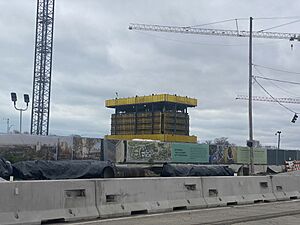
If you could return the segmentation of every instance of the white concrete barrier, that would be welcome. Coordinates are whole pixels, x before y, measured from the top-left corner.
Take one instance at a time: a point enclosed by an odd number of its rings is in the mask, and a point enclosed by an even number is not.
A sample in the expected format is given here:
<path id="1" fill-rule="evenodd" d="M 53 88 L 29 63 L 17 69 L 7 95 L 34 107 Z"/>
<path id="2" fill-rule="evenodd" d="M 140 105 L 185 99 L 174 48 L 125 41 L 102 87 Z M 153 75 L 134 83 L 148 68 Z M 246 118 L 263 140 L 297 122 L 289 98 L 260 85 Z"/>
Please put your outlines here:
<path id="1" fill-rule="evenodd" d="M 275 196 L 278 201 L 283 200 L 299 199 L 300 197 L 300 176 L 280 175 L 271 176 L 271 178 L 273 191 Z"/>
<path id="2" fill-rule="evenodd" d="M 1 183 L 0 208 L 0 224 L 39 224 L 44 221 L 65 221 L 92 218 L 96 218 L 99 214 L 96 207 L 95 200 L 95 181 L 72 180 L 74 181 L 68 180 L 66 181 L 33 181 L 5 182 Z"/>
<path id="3" fill-rule="evenodd" d="M 53 181 L 30 181 L 0 182 L 0 224 L 39 224 L 47 221 L 53 222 L 86 219 L 116 217 L 144 213 L 155 213 L 186 209 L 191 209 L 253 203 L 300 198 L 300 176 L 278 176 L 221 177 L 176 177 L 168 178 L 164 177 L 152 178 L 127 178 L 105 179 L 75 180 Z"/>
<path id="4" fill-rule="evenodd" d="M 203 193 L 204 198 L 208 205 L 208 207 L 214 207 L 230 205 L 243 204 L 251 204 L 259 202 L 277 201 L 272 191 L 271 181 L 268 176 L 257 176 L 253 177 L 249 176 L 250 177 L 202 177 Z"/>
<path id="5" fill-rule="evenodd" d="M 131 215 L 141 213 L 155 213 L 184 209 L 203 208 L 208 207 L 202 196 L 201 179 L 199 178 L 142 178 L 144 179 L 136 178 L 124 178 L 122 179 L 114 179 L 98 180 L 96 193 L 97 199 L 96 201 L 98 206 L 101 218 Z"/>

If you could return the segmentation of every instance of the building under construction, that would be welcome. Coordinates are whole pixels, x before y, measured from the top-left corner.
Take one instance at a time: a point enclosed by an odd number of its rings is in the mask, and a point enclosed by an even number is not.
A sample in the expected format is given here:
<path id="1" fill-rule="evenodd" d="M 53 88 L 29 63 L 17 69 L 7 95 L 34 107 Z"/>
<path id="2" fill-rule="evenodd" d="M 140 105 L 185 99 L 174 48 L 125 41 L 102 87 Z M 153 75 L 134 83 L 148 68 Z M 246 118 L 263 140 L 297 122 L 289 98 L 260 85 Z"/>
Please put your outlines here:
<path id="1" fill-rule="evenodd" d="M 105 103 L 107 108 L 114 108 L 115 112 L 111 117 L 111 135 L 107 135 L 106 138 L 111 139 L 125 140 L 140 139 L 147 139 L 171 142 L 197 142 L 197 136 L 189 136 L 189 116 L 187 110 L 188 107 L 193 107 L 197 106 L 197 100 L 193 98 L 164 94 L 158 94 L 160 95 L 140 96 L 125 98 L 119 98 L 108 100 Z"/>

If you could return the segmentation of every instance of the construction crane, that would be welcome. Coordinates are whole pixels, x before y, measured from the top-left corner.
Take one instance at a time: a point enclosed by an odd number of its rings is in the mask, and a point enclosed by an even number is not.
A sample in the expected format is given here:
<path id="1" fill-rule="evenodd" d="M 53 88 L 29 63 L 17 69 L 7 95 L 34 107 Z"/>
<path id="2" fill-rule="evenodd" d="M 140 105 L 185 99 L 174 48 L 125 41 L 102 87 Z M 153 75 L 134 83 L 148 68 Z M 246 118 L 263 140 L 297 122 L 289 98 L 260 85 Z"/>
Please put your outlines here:
<path id="1" fill-rule="evenodd" d="M 177 33 L 188 34 L 209 35 L 218 36 L 241 37 L 249 37 L 249 79 L 248 77 L 249 91 L 248 112 L 249 114 L 249 139 L 247 142 L 247 146 L 250 147 L 250 174 L 254 174 L 254 157 L 253 142 L 254 144 L 253 135 L 252 107 L 252 81 L 253 77 L 252 72 L 252 38 L 284 39 L 287 39 L 291 41 L 297 40 L 300 41 L 300 34 L 294 33 L 265 32 L 259 31 L 253 31 L 253 19 L 254 18 L 250 17 L 250 22 L 249 31 L 230 30 L 220 29 L 210 29 L 194 27 L 186 26 L 182 27 L 178 26 L 168 26 L 145 24 L 131 23 L 129 26 L 129 30 L 136 30 L 149 31 L 160 32 Z"/>
<path id="2" fill-rule="evenodd" d="M 249 37 L 250 35 L 250 31 L 229 30 L 219 29 L 211 29 L 191 27 L 168 26 L 158 25 L 145 24 L 131 23 L 129 26 L 129 30 L 136 30 L 149 31 L 162 32 L 177 33 L 190 34 L 209 35 L 220 36 L 243 37 Z M 288 39 L 291 41 L 297 40 L 300 41 L 300 34 L 296 33 L 287 33 L 271 32 L 267 32 L 253 31 L 252 33 L 252 37 L 257 38 L 281 39 Z"/>
<path id="3" fill-rule="evenodd" d="M 54 18 L 54 12 L 55 0 L 37 0 L 36 30 L 35 45 L 34 69 L 33 88 L 32 103 L 31 126 L 31 134 L 42 135 L 48 135 L 49 129 L 50 101 L 51 82 L 52 64 L 53 40 Z"/>
<path id="4" fill-rule="evenodd" d="M 255 101 L 272 102 L 288 103 L 293 104 L 300 104 L 300 99 L 294 98 L 274 98 L 262 96 L 252 96 L 252 100 Z M 238 100 L 249 100 L 249 96 L 245 95 L 239 95 L 235 98 Z"/>

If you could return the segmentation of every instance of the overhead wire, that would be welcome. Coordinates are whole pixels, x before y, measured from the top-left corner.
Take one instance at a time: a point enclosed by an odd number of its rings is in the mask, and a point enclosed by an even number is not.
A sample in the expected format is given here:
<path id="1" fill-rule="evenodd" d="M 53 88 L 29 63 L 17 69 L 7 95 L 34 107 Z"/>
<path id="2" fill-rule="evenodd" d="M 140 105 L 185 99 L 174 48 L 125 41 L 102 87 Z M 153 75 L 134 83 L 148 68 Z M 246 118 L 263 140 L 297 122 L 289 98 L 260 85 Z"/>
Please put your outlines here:
<path id="1" fill-rule="evenodd" d="M 270 94 L 256 79 L 256 78 L 253 77 L 253 78 L 255 81 L 266 94 L 268 95 L 276 102 L 281 106 L 287 110 L 295 114 L 299 114 L 297 112 L 291 109 L 283 104 L 277 99 Z"/>
<path id="2" fill-rule="evenodd" d="M 294 96 L 295 98 L 296 96 L 299 97 L 296 94 L 286 90 L 278 85 L 277 85 L 271 81 L 273 81 L 285 83 L 294 84 L 299 85 L 300 83 L 298 82 L 294 82 L 282 80 L 274 79 L 263 76 L 263 75 L 255 66 L 254 69 L 262 76 L 254 76 L 254 78 L 259 78 L 267 80 L 274 86 L 279 89 L 285 92 L 286 93 L 287 93 Z"/>
<path id="3" fill-rule="evenodd" d="M 294 72 L 285 70 L 277 69 L 270 67 L 260 65 L 256 64 L 253 64 L 254 67 L 259 67 L 272 70 L 275 71 L 287 73 L 292 74 L 299 74 L 300 76 L 300 72 Z"/>
<path id="4" fill-rule="evenodd" d="M 298 113 L 296 112 L 283 104 L 270 94 L 257 80 L 256 77 L 252 76 L 253 79 L 257 85 L 259 85 L 262 90 L 267 94 L 276 102 L 281 106 L 287 110 L 296 114 Z M 263 75 L 255 66 L 254 68 L 259 74 L 263 76 Z"/>
<path id="5" fill-rule="evenodd" d="M 262 76 L 255 76 L 255 78 L 258 78 L 268 80 L 279 82 L 284 83 L 292 84 L 296 85 L 300 85 L 300 82 L 289 81 L 276 79 L 271 78 Z"/>
<path id="6" fill-rule="evenodd" d="M 297 95 L 294 93 L 285 89 L 271 81 L 268 82 L 271 84 L 282 91 L 283 92 L 289 95 L 289 97 L 300 98 L 299 95 Z"/>

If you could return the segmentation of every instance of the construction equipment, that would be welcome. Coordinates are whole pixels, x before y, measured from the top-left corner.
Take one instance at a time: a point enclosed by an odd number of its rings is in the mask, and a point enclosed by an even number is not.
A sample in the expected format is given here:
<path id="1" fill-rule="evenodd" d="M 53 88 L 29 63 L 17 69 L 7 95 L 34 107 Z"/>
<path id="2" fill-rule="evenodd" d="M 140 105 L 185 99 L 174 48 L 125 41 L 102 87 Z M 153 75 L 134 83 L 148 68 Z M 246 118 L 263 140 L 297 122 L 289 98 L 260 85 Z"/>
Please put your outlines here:
<path id="1" fill-rule="evenodd" d="M 252 100 L 255 101 L 273 102 L 287 103 L 294 104 L 300 104 L 300 99 L 294 98 L 274 98 L 262 96 L 252 96 Z M 245 95 L 239 95 L 235 98 L 238 100 L 249 100 L 249 96 Z"/>
<path id="2" fill-rule="evenodd" d="M 50 100 L 51 83 L 52 63 L 53 41 L 54 15 L 54 8 L 55 0 L 37 0 L 36 34 L 35 43 L 34 71 L 33 88 L 32 103 L 31 126 L 31 134 L 42 135 L 48 135 L 49 129 Z"/>
<path id="3" fill-rule="evenodd" d="M 131 23 L 129 26 L 129 30 L 138 30 L 147 31 L 164 32 L 177 33 L 190 34 L 209 35 L 220 36 L 243 37 L 249 37 L 250 35 L 250 31 L 229 30 L 221 29 L 210 29 L 193 27 L 167 26 L 157 25 L 145 24 Z M 288 39 L 291 41 L 297 40 L 300 41 L 300 34 L 296 33 L 287 33 L 273 32 L 269 32 L 253 31 L 252 33 L 252 37 L 257 38 L 281 39 Z"/>

